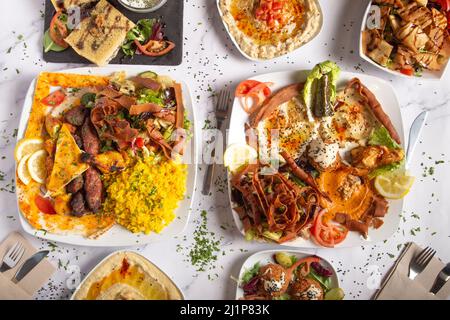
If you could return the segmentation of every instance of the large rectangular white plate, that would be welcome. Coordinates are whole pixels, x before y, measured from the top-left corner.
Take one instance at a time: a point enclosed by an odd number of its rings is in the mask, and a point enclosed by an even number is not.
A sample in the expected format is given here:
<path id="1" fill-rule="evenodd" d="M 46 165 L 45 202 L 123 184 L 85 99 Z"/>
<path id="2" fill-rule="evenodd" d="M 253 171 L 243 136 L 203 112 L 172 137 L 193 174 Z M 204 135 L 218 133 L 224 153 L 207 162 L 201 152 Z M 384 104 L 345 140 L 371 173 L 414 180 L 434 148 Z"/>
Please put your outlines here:
<path id="1" fill-rule="evenodd" d="M 177 79 L 173 79 L 182 84 L 183 98 L 188 118 L 192 124 L 193 136 L 191 142 L 187 146 L 185 154 L 189 157 L 187 182 L 186 187 L 186 193 L 184 199 L 179 202 L 178 207 L 175 212 L 176 217 L 172 223 L 163 230 L 160 234 L 152 233 L 147 235 L 143 234 L 135 234 L 118 225 L 113 226 L 110 230 L 96 239 L 91 239 L 78 235 L 68 235 L 54 234 L 49 232 L 38 230 L 32 227 L 19 211 L 19 216 L 22 227 L 27 233 L 47 240 L 83 246 L 111 247 L 132 246 L 141 245 L 153 242 L 170 239 L 184 231 L 188 224 L 195 193 L 194 192 L 196 183 L 198 156 L 197 148 L 199 135 L 195 120 L 195 111 L 192 104 L 192 100 L 190 91 L 186 83 Z M 108 66 L 106 67 L 97 68 L 88 67 L 56 71 L 58 73 L 86 74 L 91 75 L 109 75 L 115 72 L 122 71 L 126 71 L 127 76 L 133 76 L 145 71 L 151 70 L 165 76 L 165 69 L 161 67 L 135 66 Z M 32 105 L 36 81 L 36 79 L 32 81 L 26 95 L 18 128 L 18 141 L 22 138 L 25 132 L 30 114 Z"/>
<path id="2" fill-rule="evenodd" d="M 334 288 L 340 287 L 338 278 L 337 273 L 335 269 L 330 262 L 323 258 L 315 254 L 294 250 L 267 250 L 258 252 L 252 255 L 246 259 L 241 268 L 238 279 L 241 280 L 246 271 L 252 268 L 256 263 L 260 263 L 261 266 L 265 265 L 269 263 L 274 263 L 274 255 L 278 252 L 284 252 L 289 255 L 293 255 L 299 259 L 305 258 L 313 255 L 319 257 L 322 265 L 333 273 L 331 277 L 331 287 Z M 238 282 L 236 292 L 236 301 L 244 297 L 244 292 Z"/>
<path id="3" fill-rule="evenodd" d="M 361 74 L 345 72 L 341 72 L 338 83 L 338 89 L 343 88 L 348 81 L 356 77 L 373 92 L 385 111 L 389 116 L 401 139 L 401 145 L 404 146 L 405 139 L 401 114 L 399 104 L 393 88 L 388 82 L 375 77 Z M 335 247 L 353 247 L 382 241 L 388 239 L 397 229 L 400 221 L 400 217 L 403 207 L 403 199 L 399 200 L 389 200 L 389 209 L 387 214 L 384 219 L 384 223 L 382 227 L 378 229 L 369 229 L 369 237 L 367 240 L 355 232 L 350 232 L 344 242 Z M 246 143 L 244 128 L 244 124 L 248 121 L 248 114 L 242 109 L 239 99 L 234 98 L 233 105 L 228 135 L 227 145 L 238 143 Z M 291 84 L 305 81 L 309 71 L 284 71 L 286 72 L 267 73 L 250 78 L 262 82 L 273 82 L 272 91 L 275 92 L 281 88 Z M 284 246 L 303 248 L 322 248 L 312 241 L 299 238 L 294 241 L 283 243 Z M 243 226 L 237 213 L 232 209 L 233 218 L 239 230 L 244 234 Z M 232 207 L 230 180 L 230 175 L 228 175 L 228 185 L 230 202 Z"/>

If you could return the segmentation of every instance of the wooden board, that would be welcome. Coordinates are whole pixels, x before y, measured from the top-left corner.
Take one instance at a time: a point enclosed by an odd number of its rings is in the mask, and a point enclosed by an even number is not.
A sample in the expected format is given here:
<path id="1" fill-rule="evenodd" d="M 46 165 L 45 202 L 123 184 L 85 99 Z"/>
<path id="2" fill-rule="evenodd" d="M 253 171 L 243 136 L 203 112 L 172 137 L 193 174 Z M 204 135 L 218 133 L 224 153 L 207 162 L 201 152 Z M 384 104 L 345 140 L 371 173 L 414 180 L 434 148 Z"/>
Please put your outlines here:
<path id="1" fill-rule="evenodd" d="M 109 2 L 131 20 L 136 23 L 138 20 L 148 18 L 160 18 L 166 25 L 164 32 L 165 36 L 171 41 L 175 43 L 176 47 L 170 52 L 163 56 L 154 58 L 142 55 L 136 55 L 132 58 L 125 57 L 120 49 L 117 56 L 110 61 L 110 64 L 156 65 L 178 65 L 182 63 L 183 45 L 183 17 L 184 1 L 178 0 L 169 0 L 165 5 L 155 12 L 147 13 L 138 13 L 130 11 L 119 4 L 117 0 L 109 0 Z M 71 47 L 61 52 L 50 51 L 45 53 L 43 49 L 43 57 L 46 62 L 66 63 L 74 63 L 91 64 L 91 62 L 77 54 Z M 50 0 L 46 0 L 45 9 L 45 20 L 43 33 L 49 28 L 50 22 L 55 12 L 55 10 Z"/>

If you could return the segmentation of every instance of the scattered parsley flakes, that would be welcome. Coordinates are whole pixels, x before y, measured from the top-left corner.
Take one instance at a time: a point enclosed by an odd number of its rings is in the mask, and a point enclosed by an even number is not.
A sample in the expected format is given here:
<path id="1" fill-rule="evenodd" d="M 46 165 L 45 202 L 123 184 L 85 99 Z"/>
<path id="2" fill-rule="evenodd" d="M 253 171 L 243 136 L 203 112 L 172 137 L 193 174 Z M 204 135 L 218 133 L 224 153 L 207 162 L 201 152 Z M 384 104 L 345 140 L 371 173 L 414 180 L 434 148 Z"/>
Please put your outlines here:
<path id="1" fill-rule="evenodd" d="M 221 251 L 219 247 L 220 243 L 220 240 L 217 240 L 214 233 L 208 231 L 207 224 L 207 213 L 204 209 L 201 213 L 201 223 L 196 229 L 193 234 L 194 238 L 194 244 L 188 254 L 191 264 L 197 269 L 195 270 L 199 272 L 209 270 L 214 268 L 213 263 L 217 260 L 217 256 Z"/>

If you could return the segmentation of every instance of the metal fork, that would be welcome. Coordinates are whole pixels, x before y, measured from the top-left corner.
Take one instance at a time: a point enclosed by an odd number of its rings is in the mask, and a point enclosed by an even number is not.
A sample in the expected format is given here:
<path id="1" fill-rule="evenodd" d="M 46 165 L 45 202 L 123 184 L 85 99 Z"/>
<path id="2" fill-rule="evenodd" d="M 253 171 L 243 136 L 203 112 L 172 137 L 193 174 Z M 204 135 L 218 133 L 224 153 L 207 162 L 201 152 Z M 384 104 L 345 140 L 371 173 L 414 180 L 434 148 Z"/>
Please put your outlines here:
<path id="1" fill-rule="evenodd" d="M 416 276 L 422 272 L 426 267 L 435 255 L 436 251 L 430 247 L 428 247 L 423 250 L 415 257 L 411 260 L 409 267 L 409 271 L 408 276 L 411 280 L 414 280 Z"/>
<path id="2" fill-rule="evenodd" d="M 221 131 L 223 124 L 228 118 L 230 107 L 230 92 L 227 88 L 220 91 L 218 96 L 215 109 L 215 113 L 217 121 L 217 129 Z M 202 191 L 202 195 L 209 195 L 212 183 L 214 177 L 215 165 L 214 159 L 213 162 L 208 165 L 204 180 Z M 215 147 L 211 154 L 213 160 L 215 156 Z M 211 142 L 218 143 L 214 137 Z"/>
<path id="3" fill-rule="evenodd" d="M 23 244 L 19 241 L 15 243 L 15 244 L 5 255 L 3 258 L 2 264 L 0 267 L 0 272 L 4 272 L 11 269 L 15 267 L 22 257 L 25 251 Z"/>

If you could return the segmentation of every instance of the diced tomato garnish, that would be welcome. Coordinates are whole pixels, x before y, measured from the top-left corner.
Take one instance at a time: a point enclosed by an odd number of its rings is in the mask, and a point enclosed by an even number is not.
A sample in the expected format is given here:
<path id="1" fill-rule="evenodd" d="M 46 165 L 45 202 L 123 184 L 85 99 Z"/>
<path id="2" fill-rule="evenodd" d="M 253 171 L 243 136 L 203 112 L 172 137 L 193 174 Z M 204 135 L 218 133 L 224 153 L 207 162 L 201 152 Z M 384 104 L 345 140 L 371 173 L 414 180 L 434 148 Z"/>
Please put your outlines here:
<path id="1" fill-rule="evenodd" d="M 134 143 L 136 147 L 140 148 L 144 147 L 145 143 L 143 138 L 142 137 L 138 137 L 136 138 Z"/>
<path id="2" fill-rule="evenodd" d="M 64 92 L 62 90 L 58 90 L 48 95 L 48 96 L 41 100 L 42 103 L 48 106 L 54 107 L 60 105 L 64 100 L 66 96 Z"/>
<path id="3" fill-rule="evenodd" d="M 320 245 L 327 247 L 334 247 L 334 245 L 338 244 L 345 240 L 348 233 L 348 229 L 341 225 L 326 223 L 323 222 L 323 217 L 326 211 L 322 210 L 317 216 L 314 222 L 312 229 L 312 234 L 316 242 Z"/>
<path id="4" fill-rule="evenodd" d="M 400 69 L 400 72 L 405 75 L 410 76 L 412 76 L 414 74 L 414 70 L 411 68 L 402 68 L 404 69 Z"/>
<path id="5" fill-rule="evenodd" d="M 51 201 L 39 195 L 38 194 L 35 198 L 35 203 L 38 208 L 42 213 L 54 215 L 57 214 L 55 210 Z"/>

